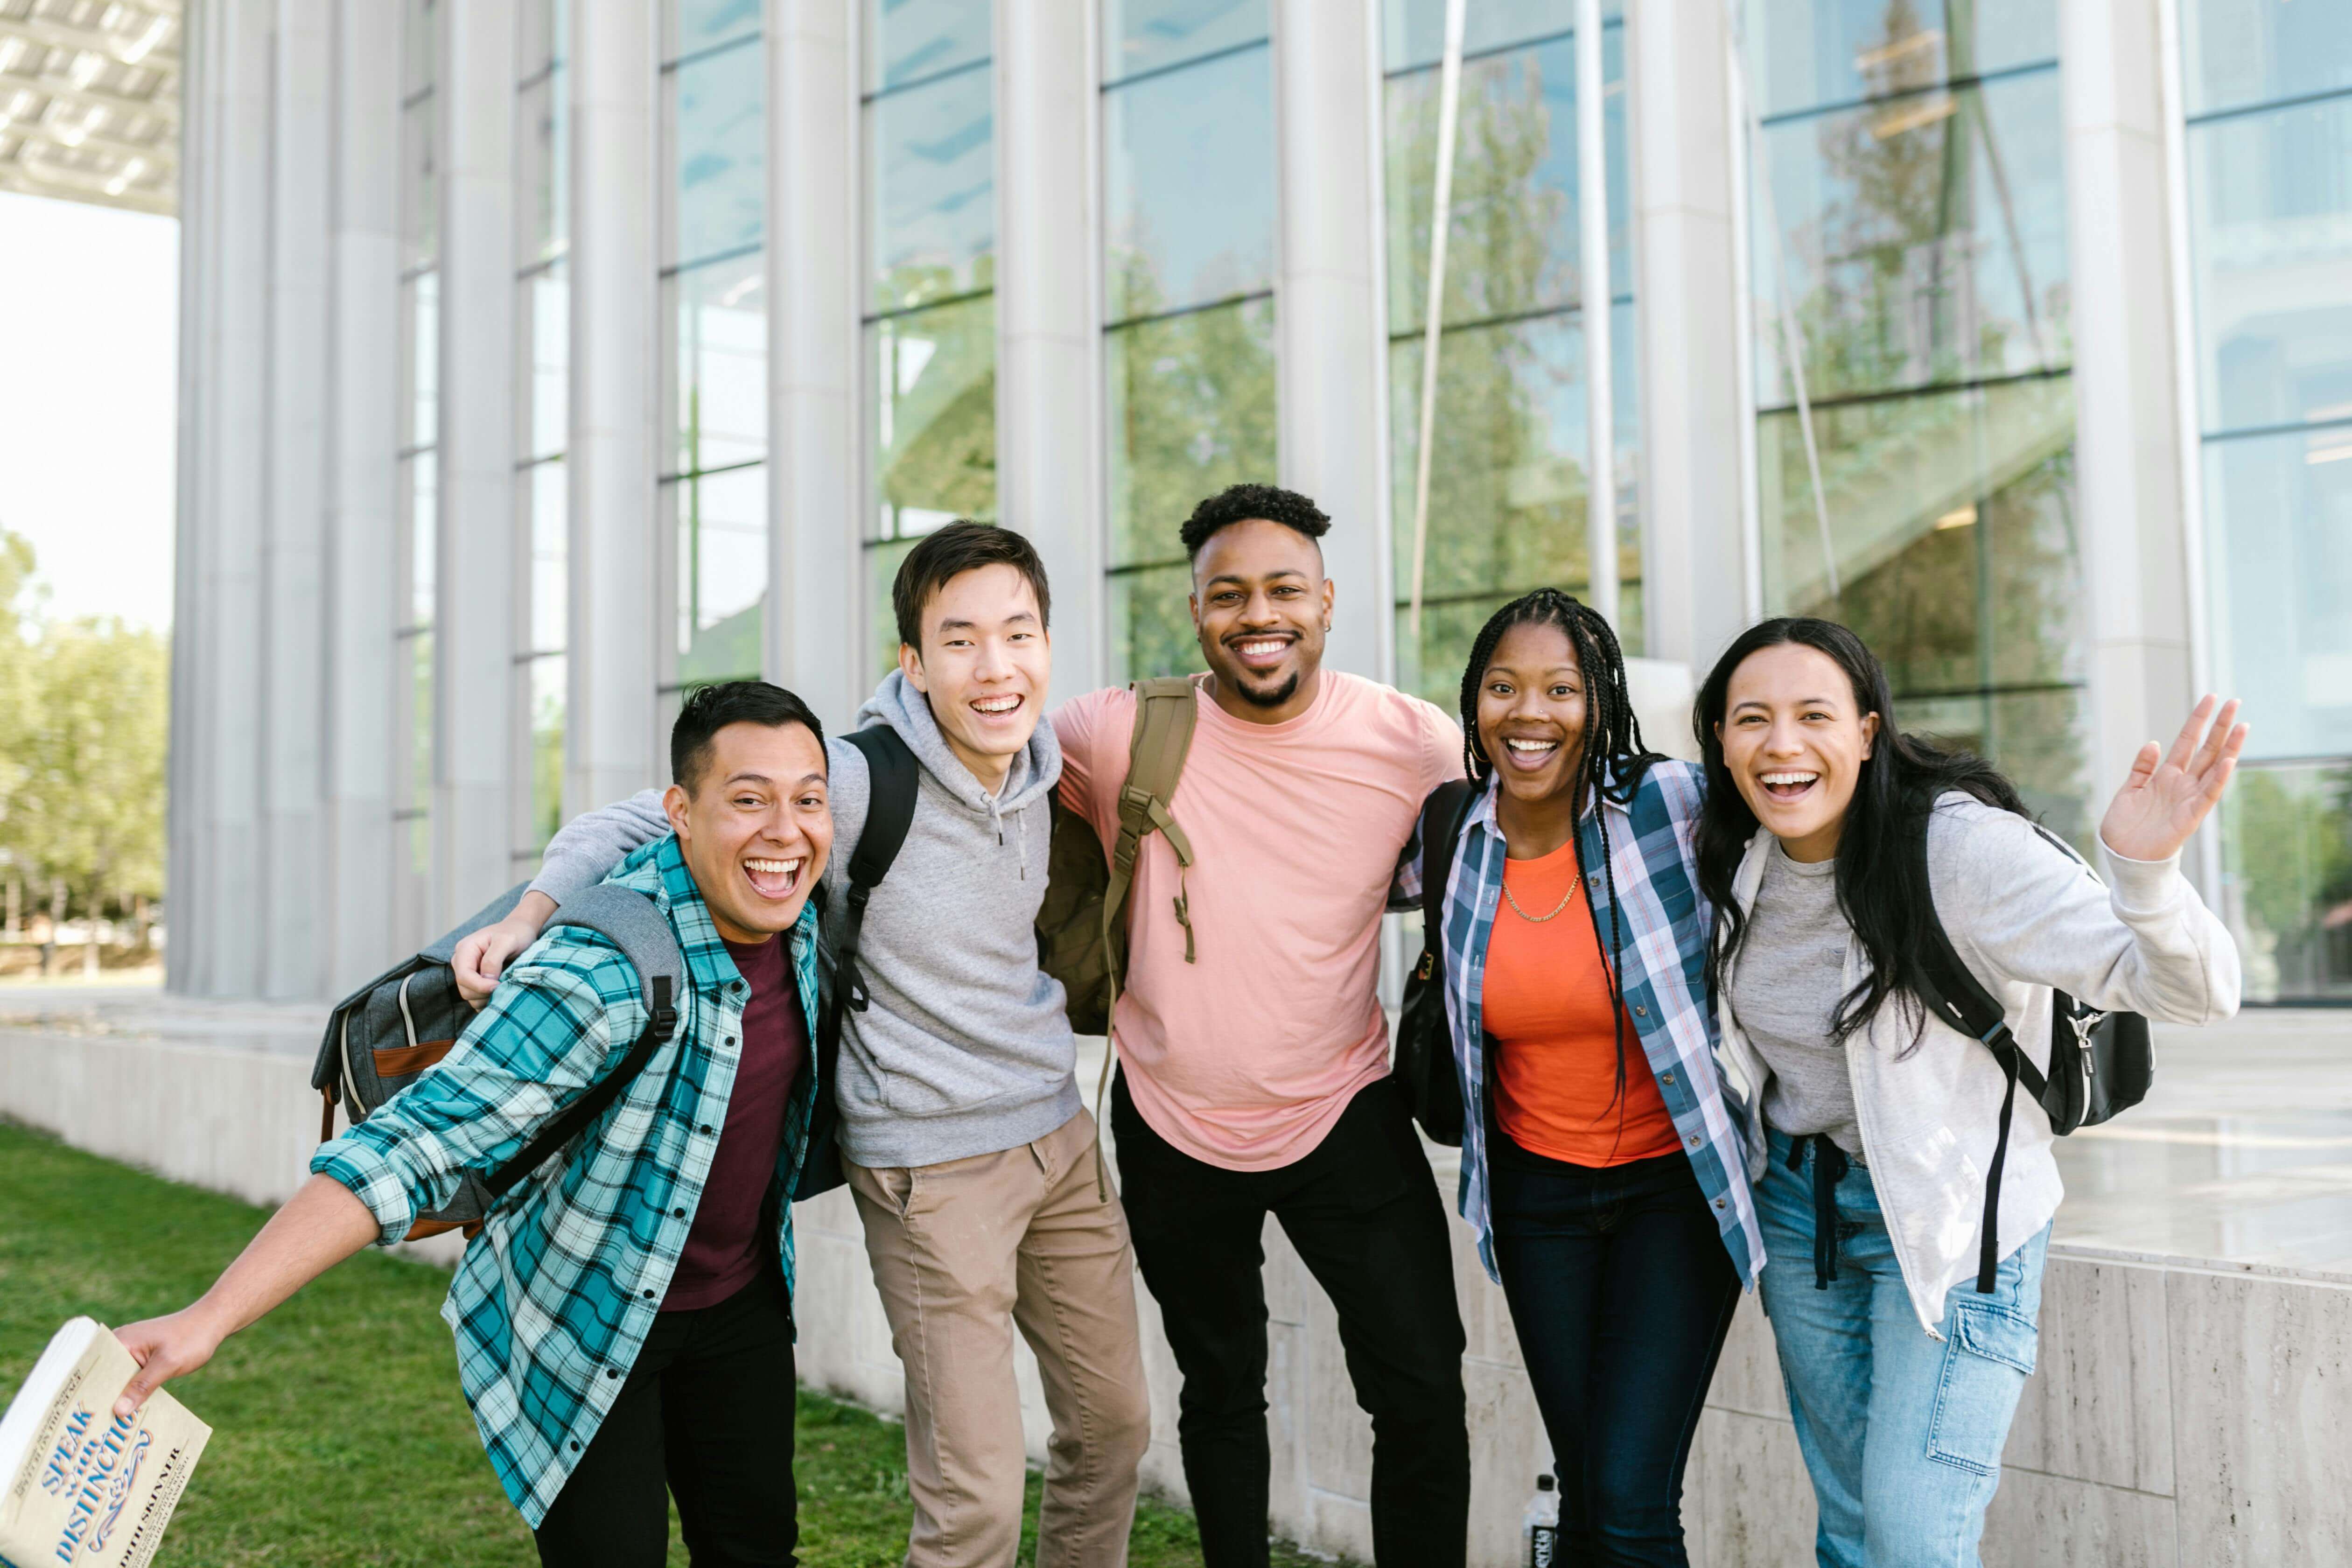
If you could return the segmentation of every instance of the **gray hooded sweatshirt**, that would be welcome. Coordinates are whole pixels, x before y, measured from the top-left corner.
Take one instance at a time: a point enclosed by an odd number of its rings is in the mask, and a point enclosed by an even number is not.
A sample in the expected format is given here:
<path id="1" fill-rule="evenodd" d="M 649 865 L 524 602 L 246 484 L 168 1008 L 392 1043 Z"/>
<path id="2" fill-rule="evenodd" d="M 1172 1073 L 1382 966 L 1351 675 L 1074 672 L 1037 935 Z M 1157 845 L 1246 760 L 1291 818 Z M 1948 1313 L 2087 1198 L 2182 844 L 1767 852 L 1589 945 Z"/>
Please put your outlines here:
<path id="1" fill-rule="evenodd" d="M 993 796 L 950 751 L 924 697 L 893 670 L 859 711 L 855 727 L 883 723 L 898 732 L 919 763 L 917 805 L 905 843 L 866 908 L 858 961 L 873 996 L 868 1010 L 846 1012 L 836 1084 L 845 1153 L 866 1167 L 925 1166 L 1017 1147 L 1056 1131 L 1082 1108 L 1063 985 L 1039 970 L 1034 926 L 1045 892 L 1050 848 L 1051 797 L 1063 766 L 1052 725 L 1042 721 Z M 557 900 L 597 881 L 633 848 L 670 831 L 656 791 L 574 818 L 550 843 L 535 889 Z M 836 737 L 827 742 L 835 840 L 824 876 L 831 911 L 845 905 L 847 868 L 866 817 L 871 784 L 863 752 Z"/>

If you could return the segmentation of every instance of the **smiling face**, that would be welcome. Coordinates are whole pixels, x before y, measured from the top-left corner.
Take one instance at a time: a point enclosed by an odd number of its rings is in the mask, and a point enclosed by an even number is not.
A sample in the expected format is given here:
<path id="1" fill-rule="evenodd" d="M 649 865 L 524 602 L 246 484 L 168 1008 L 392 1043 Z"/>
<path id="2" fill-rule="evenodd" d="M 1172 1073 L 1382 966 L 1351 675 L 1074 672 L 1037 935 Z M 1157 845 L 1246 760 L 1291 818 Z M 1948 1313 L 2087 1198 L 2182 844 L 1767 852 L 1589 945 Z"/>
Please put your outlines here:
<path id="1" fill-rule="evenodd" d="M 1876 711 L 1864 712 L 1847 674 L 1829 655 L 1798 642 L 1762 647 L 1740 662 L 1727 684 L 1724 718 L 1717 728 L 1726 766 L 1743 799 L 1763 826 L 1780 838 L 1786 852 L 1797 861 L 1816 862 L 1832 858 L 1864 763 L 1871 757 L 1881 721 Z"/>
<path id="2" fill-rule="evenodd" d="M 957 574 L 934 592 L 921 608 L 921 648 L 900 645 L 900 667 L 908 680 L 927 696 L 930 710 L 951 751 L 991 793 L 1003 786 L 1013 759 L 1028 743 L 1040 719 L 1051 672 L 1050 643 L 1038 599 L 1026 576 L 1013 564 L 998 562 Z"/>
<path id="3" fill-rule="evenodd" d="M 1547 623 L 1520 623 L 1503 633 L 1484 673 L 1476 710 L 1477 740 L 1499 777 L 1502 790 L 1514 800 L 1531 803 L 1573 793 L 1582 763 L 1588 710 L 1584 679 L 1571 642 L 1564 628 Z"/>
<path id="4" fill-rule="evenodd" d="M 1244 716 L 1273 722 L 1304 710 L 1314 696 L 1333 599 L 1333 584 L 1324 576 L 1319 545 L 1295 529 L 1266 520 L 1248 520 L 1223 528 L 1204 542 L 1194 559 L 1192 605 L 1201 648 L 1222 694 L 1232 693 L 1250 710 Z"/>
<path id="5" fill-rule="evenodd" d="M 672 784 L 663 800 L 688 867 L 722 938 L 749 944 L 793 926 L 824 870 L 833 840 L 824 748 L 806 726 L 797 723 L 772 725 L 744 721 L 725 725 L 713 733 L 689 784 Z"/>

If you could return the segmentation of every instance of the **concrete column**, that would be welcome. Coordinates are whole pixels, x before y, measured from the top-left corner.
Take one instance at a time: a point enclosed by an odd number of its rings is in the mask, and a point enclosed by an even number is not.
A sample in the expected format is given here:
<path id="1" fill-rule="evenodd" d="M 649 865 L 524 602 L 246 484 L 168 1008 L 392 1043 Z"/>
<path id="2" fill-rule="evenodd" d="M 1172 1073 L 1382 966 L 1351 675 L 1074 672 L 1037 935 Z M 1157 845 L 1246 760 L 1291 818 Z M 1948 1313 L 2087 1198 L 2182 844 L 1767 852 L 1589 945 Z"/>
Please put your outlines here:
<path id="1" fill-rule="evenodd" d="M 208 431 L 199 372 L 208 279 L 201 261 L 213 237 L 210 147 L 215 122 L 211 102 L 215 31 L 206 8 L 197 5 L 185 13 L 182 43 L 183 153 L 179 164 L 180 237 L 177 321 L 174 585 L 167 760 L 165 880 L 172 935 L 165 951 L 166 988 L 181 993 L 194 990 L 193 921 L 179 918 L 202 905 L 204 861 L 196 850 L 202 789 L 197 735 L 203 682 L 198 672 L 205 643 L 199 630 L 203 542 L 199 497 L 205 468 L 198 457 Z"/>
<path id="2" fill-rule="evenodd" d="M 441 135 L 438 457 L 439 479 L 436 584 L 435 909 L 429 926 L 437 932 L 473 911 L 509 883 L 516 714 L 513 660 L 517 648 L 515 216 L 513 173 L 516 0 L 469 0 L 436 7 L 442 51 L 436 106 Z"/>
<path id="3" fill-rule="evenodd" d="M 1381 216 L 1379 28 L 1372 0 L 1276 0 L 1273 7 L 1281 205 L 1278 323 L 1279 466 L 1284 485 L 1312 496 L 1335 522 L 1323 542 L 1327 568 L 1337 587 L 1337 605 L 1326 658 L 1336 668 L 1386 679 L 1393 671 L 1391 572 L 1383 416 L 1386 365 L 1380 290 Z"/>
<path id="4" fill-rule="evenodd" d="M 654 0 L 598 0 L 572 9 L 572 263 L 570 437 L 571 593 L 566 802 L 577 810 L 629 794 L 664 777 L 655 717 L 657 566 L 655 520 L 656 357 L 656 11 Z"/>
<path id="5" fill-rule="evenodd" d="M 201 30 L 204 144 L 186 163 L 206 166 L 197 243 L 184 247 L 183 266 L 193 281 L 196 322 L 189 339 L 195 367 L 188 390 L 200 402 L 180 531 L 194 563 L 190 582 L 198 613 L 175 627 L 174 685 L 185 685 L 183 783 L 193 786 L 194 806 L 183 819 L 194 886 L 173 891 L 173 985 L 200 995 L 250 996 L 260 993 L 262 767 L 262 520 L 266 511 L 267 364 L 269 343 L 270 83 L 273 0 L 215 0 Z"/>
<path id="6" fill-rule="evenodd" d="M 263 896 L 257 921 L 264 994 L 275 999 L 310 999 L 325 990 L 319 909 L 322 895 L 321 722 L 324 694 L 320 643 L 328 621 L 322 590 L 325 515 L 331 125 L 329 12 L 308 0 L 277 0 L 275 19 L 269 242 L 268 402 L 268 496 L 262 558 L 261 691 L 263 819 L 259 848 Z"/>
<path id="7" fill-rule="evenodd" d="M 1092 689 L 1107 676 L 1105 554 L 1097 369 L 1099 312 L 1094 297 L 1092 259 L 1099 248 L 1092 131 L 1097 82 L 1090 6 L 1064 0 L 997 0 L 995 11 L 996 139 L 998 211 L 997 331 L 997 433 L 1000 517 L 1036 542 L 1055 591 L 1053 701 Z"/>
<path id="8" fill-rule="evenodd" d="M 2188 541 L 2179 455 L 2180 442 L 2195 438 L 2179 426 L 2173 289 L 2186 282 L 2172 276 L 2158 0 L 2074 0 L 2059 10 L 2077 436 L 2078 519 L 2089 626 L 2093 742 L 2088 784 L 2095 816 L 2147 739 L 2170 740 L 2191 701 Z"/>
<path id="9" fill-rule="evenodd" d="M 390 898 L 397 697 L 393 594 L 398 568 L 396 496 L 399 405 L 399 9 L 380 0 L 338 0 L 333 11 L 331 274 L 331 308 L 324 329 L 329 354 L 323 688 L 324 867 L 316 917 L 321 931 L 326 994 L 338 997 L 382 969 L 394 957 Z"/>
<path id="10" fill-rule="evenodd" d="M 766 257 L 769 310 L 771 573 L 764 663 L 771 678 L 801 695 L 827 725 L 845 726 L 864 694 L 857 648 L 861 446 L 857 401 L 861 271 L 856 0 L 776 0 L 768 26 L 770 236 Z"/>
<path id="11" fill-rule="evenodd" d="M 1702 670 L 1744 624 L 1741 444 L 1745 403 L 1741 395 L 1734 142 L 1725 15 L 1720 0 L 1631 0 L 1626 9 L 1634 214 L 1634 263 L 1643 469 L 1640 488 L 1646 535 L 1643 588 L 1647 654 Z"/>

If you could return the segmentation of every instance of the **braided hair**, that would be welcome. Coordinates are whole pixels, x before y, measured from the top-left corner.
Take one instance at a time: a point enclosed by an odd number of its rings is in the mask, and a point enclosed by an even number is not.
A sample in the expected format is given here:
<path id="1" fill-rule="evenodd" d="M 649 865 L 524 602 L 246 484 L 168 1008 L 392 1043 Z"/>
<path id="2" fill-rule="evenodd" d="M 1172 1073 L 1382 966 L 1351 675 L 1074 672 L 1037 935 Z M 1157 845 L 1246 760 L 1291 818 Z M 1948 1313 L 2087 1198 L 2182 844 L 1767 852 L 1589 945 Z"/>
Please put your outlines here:
<path id="1" fill-rule="evenodd" d="M 1494 613 L 1475 640 L 1463 679 L 1459 701 L 1466 773 L 1474 786 L 1484 786 L 1496 767 L 1479 739 L 1477 708 L 1487 668 L 1503 637 L 1515 627 L 1530 625 L 1556 626 L 1569 638 L 1583 679 L 1587 710 L 1575 781 L 1579 816 L 1587 799 L 1630 805 L 1650 765 L 1660 757 L 1646 747 L 1632 701 L 1623 656 L 1614 631 L 1601 615 L 1558 589 L 1544 586 L 1513 600 Z M 1622 942 L 1621 902 L 1615 887 L 1608 812 L 1596 810 L 1602 871 L 1608 891 L 1610 949 L 1605 970 L 1615 1034 L 1615 1091 L 1612 1103 L 1621 1105 L 1626 1081 L 1623 997 L 1621 980 Z M 1580 833 L 1571 832 L 1578 860 L 1578 882 L 1591 912 L 1591 882 L 1584 872 Z"/>

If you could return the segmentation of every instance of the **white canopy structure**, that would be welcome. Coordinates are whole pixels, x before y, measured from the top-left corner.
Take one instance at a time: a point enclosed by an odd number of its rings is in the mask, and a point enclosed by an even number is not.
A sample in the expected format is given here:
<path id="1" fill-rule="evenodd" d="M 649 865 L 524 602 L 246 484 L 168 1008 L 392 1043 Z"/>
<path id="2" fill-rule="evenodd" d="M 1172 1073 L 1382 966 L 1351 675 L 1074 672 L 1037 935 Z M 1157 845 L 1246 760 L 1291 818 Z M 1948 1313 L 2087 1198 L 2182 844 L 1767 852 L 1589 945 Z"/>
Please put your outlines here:
<path id="1" fill-rule="evenodd" d="M 183 29 L 183 0 L 0 0 L 0 189 L 169 216 L 177 212 Z"/>

